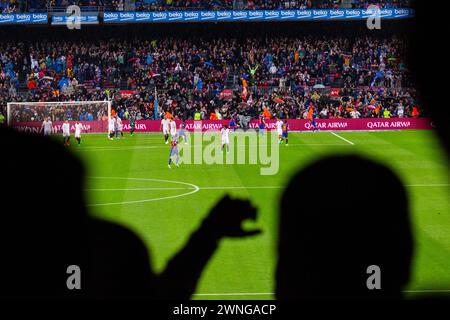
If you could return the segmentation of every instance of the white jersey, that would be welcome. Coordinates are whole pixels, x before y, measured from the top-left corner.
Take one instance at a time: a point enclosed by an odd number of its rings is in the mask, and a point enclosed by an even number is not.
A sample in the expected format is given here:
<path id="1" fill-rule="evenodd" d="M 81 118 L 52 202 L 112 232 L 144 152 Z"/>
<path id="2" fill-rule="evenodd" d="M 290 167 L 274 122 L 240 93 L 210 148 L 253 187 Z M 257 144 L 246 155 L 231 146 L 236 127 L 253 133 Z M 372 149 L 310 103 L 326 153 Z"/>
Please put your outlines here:
<path id="1" fill-rule="evenodd" d="M 52 131 L 52 121 L 48 120 L 49 121 L 44 121 L 42 125 L 44 130 L 44 134 L 50 134 Z"/>
<path id="2" fill-rule="evenodd" d="M 82 125 L 81 123 L 76 123 L 75 126 L 75 136 L 76 138 L 80 138 L 81 137 Z"/>
<path id="3" fill-rule="evenodd" d="M 115 120 L 117 121 L 117 129 L 118 131 L 122 131 L 123 128 L 122 121 L 119 117 Z"/>
<path id="4" fill-rule="evenodd" d="M 164 134 L 168 134 L 169 132 L 169 125 L 170 121 L 167 119 L 163 119 L 161 122 L 161 123 L 163 130 Z"/>
<path id="5" fill-rule="evenodd" d="M 404 115 L 404 109 L 402 105 L 401 105 L 397 107 L 397 113 L 399 117 L 403 117 Z"/>
<path id="6" fill-rule="evenodd" d="M 63 122 L 62 128 L 63 136 L 66 137 L 70 136 L 70 124 L 65 122 L 64 124 Z"/>
<path id="7" fill-rule="evenodd" d="M 171 121 L 170 124 L 170 132 L 173 137 L 176 133 L 177 132 L 176 123 L 175 121 Z"/>
<path id="8" fill-rule="evenodd" d="M 282 129 L 283 121 L 279 120 L 276 122 L 276 126 L 278 135 L 281 135 L 282 133 Z"/>
<path id="9" fill-rule="evenodd" d="M 221 131 L 222 144 L 229 144 L 229 134 L 230 130 L 227 128 L 222 128 Z"/>
<path id="10" fill-rule="evenodd" d="M 109 119 L 108 126 L 109 132 L 115 131 L 116 120 L 113 118 L 111 119 Z"/>

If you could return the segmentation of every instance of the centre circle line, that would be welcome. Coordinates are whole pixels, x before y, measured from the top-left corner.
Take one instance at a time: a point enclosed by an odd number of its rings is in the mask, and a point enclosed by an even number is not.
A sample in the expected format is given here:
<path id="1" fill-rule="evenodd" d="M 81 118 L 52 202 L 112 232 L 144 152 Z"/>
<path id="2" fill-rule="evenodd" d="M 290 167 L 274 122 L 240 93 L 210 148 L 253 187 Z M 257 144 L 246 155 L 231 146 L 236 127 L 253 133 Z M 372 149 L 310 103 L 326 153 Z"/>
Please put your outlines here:
<path id="1" fill-rule="evenodd" d="M 147 199 L 128 201 L 115 202 L 105 203 L 96 203 L 86 205 L 89 207 L 106 206 L 115 205 L 132 204 L 149 202 L 158 201 L 177 198 L 187 196 L 196 193 L 201 189 L 195 185 L 190 183 L 173 180 L 169 180 L 148 178 L 137 178 L 115 177 L 87 177 L 87 179 L 121 180 L 144 181 L 152 181 L 170 183 L 182 185 L 190 187 L 188 190 L 193 190 L 188 192 L 176 195 L 156 198 L 151 199 Z"/>

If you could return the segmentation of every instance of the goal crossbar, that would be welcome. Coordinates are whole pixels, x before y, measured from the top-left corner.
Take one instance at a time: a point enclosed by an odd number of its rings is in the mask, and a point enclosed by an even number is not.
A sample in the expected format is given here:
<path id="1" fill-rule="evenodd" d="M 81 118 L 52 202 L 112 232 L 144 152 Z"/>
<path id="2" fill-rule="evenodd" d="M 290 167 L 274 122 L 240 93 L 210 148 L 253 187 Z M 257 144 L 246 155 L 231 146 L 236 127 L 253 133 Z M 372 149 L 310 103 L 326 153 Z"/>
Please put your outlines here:
<path id="1" fill-rule="evenodd" d="M 112 104 L 111 101 L 60 101 L 56 102 L 52 101 L 53 102 L 7 102 L 7 125 L 11 125 L 12 120 L 11 113 L 11 106 L 65 106 L 74 105 L 81 106 L 85 105 L 102 104 L 107 104 L 107 113 L 108 119 L 111 115 L 111 108 Z"/>

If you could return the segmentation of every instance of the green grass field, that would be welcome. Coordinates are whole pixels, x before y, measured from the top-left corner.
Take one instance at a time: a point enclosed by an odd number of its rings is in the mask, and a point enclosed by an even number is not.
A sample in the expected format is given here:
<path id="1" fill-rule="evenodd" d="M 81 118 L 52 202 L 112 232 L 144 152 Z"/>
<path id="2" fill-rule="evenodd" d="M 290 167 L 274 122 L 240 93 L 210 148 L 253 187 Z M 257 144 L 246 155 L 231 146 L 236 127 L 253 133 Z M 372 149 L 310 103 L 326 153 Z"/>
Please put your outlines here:
<path id="1" fill-rule="evenodd" d="M 327 154 L 355 153 L 367 156 L 383 163 L 395 170 L 407 186 L 410 198 L 416 245 L 413 278 L 408 289 L 408 295 L 416 295 L 431 290 L 440 290 L 441 294 L 450 294 L 450 225 L 448 165 L 433 132 L 429 131 L 397 131 L 393 132 L 341 132 L 338 137 L 329 132 L 309 133 L 290 133 L 290 146 L 280 146 L 280 166 L 278 174 L 270 176 L 261 176 L 259 165 L 184 165 L 170 169 L 167 166 L 169 147 L 165 145 L 161 134 L 136 134 L 132 137 L 125 132 L 125 139 L 110 141 L 104 135 L 84 135 L 82 146 L 70 146 L 83 160 L 88 169 L 87 191 L 92 214 L 125 225 L 137 233 L 147 245 L 156 271 L 162 270 L 168 260 L 186 241 L 191 232 L 196 229 L 211 207 L 226 193 L 236 197 L 249 198 L 259 209 L 258 226 L 264 230 L 263 235 L 243 240 L 224 240 L 204 272 L 194 299 L 273 299 L 274 284 L 275 248 L 277 236 L 278 204 L 281 193 L 289 178 L 294 172 L 311 161 Z"/>

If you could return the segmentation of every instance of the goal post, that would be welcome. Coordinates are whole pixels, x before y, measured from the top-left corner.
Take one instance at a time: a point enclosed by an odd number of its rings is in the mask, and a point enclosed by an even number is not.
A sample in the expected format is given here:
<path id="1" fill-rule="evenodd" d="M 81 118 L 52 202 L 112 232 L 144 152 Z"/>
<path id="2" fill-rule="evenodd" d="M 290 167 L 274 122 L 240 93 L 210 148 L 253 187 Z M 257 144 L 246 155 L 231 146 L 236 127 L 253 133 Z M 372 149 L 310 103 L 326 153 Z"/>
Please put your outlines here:
<path id="1" fill-rule="evenodd" d="M 80 121 L 86 127 L 88 132 L 95 133 L 108 133 L 108 120 L 111 116 L 112 109 L 112 105 L 111 101 L 66 101 L 62 102 L 7 102 L 7 125 L 22 131 L 38 132 L 41 125 L 45 118 L 49 118 L 53 123 L 53 127 L 58 131 L 63 122 L 67 120 L 70 122 Z"/>

